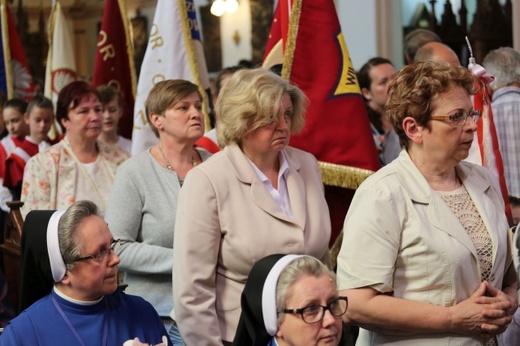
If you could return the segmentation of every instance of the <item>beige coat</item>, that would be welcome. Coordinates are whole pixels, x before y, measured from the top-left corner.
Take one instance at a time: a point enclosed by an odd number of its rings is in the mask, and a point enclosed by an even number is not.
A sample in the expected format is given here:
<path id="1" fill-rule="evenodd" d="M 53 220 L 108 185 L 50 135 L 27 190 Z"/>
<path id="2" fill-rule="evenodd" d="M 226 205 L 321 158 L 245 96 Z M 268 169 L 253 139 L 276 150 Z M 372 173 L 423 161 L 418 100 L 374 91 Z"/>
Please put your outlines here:
<path id="1" fill-rule="evenodd" d="M 177 321 L 182 337 L 187 345 L 218 345 L 233 340 L 240 315 L 240 297 L 252 265 L 258 260 L 270 254 L 282 253 L 308 254 L 330 263 L 328 244 L 331 230 L 329 212 L 324 196 L 324 191 L 317 162 L 313 156 L 298 149 L 288 148 L 284 150 L 289 166 L 289 170 L 286 180 L 294 221 L 290 220 L 271 196 L 256 174 L 248 160 L 237 145 L 232 144 L 189 172 L 179 195 L 174 238 L 173 273 L 174 311 L 171 316 Z"/>
<path id="2" fill-rule="evenodd" d="M 410 158 L 406 151 L 402 151 L 398 158 L 367 179 L 357 190 L 346 217 L 342 247 L 338 256 L 338 285 L 340 290 L 369 286 L 382 293 L 392 293 L 395 297 L 443 306 L 452 306 L 469 297 L 481 283 L 481 275 L 475 246 L 457 218 L 427 182 Z M 492 181 L 491 175 L 485 168 L 462 161 L 455 169 L 471 197 L 491 236 L 493 247 L 492 271 L 489 283 L 501 290 L 505 273 L 512 264 L 511 250 L 507 235 L 508 225 L 504 211 L 504 206 L 500 191 Z M 405 336 L 389 336 L 361 329 L 357 345 L 483 345 L 482 339 L 448 334 Z"/>

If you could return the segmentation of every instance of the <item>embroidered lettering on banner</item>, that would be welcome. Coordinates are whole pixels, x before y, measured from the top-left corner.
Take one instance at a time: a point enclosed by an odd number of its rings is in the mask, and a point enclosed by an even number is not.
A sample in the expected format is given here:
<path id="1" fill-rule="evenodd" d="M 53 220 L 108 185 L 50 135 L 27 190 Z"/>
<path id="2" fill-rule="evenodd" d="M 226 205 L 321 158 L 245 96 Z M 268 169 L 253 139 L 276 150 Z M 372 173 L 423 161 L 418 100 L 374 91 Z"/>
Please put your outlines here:
<path id="1" fill-rule="evenodd" d="M 150 42 L 153 43 L 152 48 L 153 49 L 157 48 L 158 47 L 162 47 L 164 42 L 163 41 L 163 37 L 159 34 L 159 30 L 158 25 L 154 23 L 152 26 L 150 34 Z"/>
<path id="2" fill-rule="evenodd" d="M 112 44 L 110 44 L 106 45 L 108 37 L 106 32 L 102 30 L 101 30 L 99 35 L 100 39 L 98 43 L 97 44 L 98 47 L 101 47 L 100 52 L 103 56 L 103 61 L 105 61 L 116 56 L 116 53 L 114 48 Z"/>
<path id="3" fill-rule="evenodd" d="M 337 83 L 336 89 L 334 91 L 335 96 L 346 94 L 353 94 L 351 93 L 359 94 L 361 93 L 357 80 L 355 69 L 353 68 L 352 64 L 345 42 L 342 32 L 336 38 L 338 44 L 341 48 L 341 55 L 343 55 L 338 58 L 344 63 L 341 63 L 341 75 Z"/>

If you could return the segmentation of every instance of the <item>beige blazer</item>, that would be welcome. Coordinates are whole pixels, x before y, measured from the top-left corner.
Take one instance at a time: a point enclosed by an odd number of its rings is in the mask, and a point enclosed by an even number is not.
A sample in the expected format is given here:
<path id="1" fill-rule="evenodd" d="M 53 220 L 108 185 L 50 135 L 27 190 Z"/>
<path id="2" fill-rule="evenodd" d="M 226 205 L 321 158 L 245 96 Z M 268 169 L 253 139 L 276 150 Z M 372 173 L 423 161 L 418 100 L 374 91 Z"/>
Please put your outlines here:
<path id="1" fill-rule="evenodd" d="M 476 249 L 471 239 L 457 218 L 427 182 L 410 158 L 407 152 L 403 150 L 397 159 L 368 178 L 357 190 L 345 220 L 342 247 L 338 256 L 338 285 L 340 290 L 369 286 L 380 292 L 391 294 L 395 297 L 443 306 L 452 306 L 469 297 L 480 284 L 481 276 Z M 492 273 L 489 282 L 495 287 L 501 290 L 505 274 L 512 264 L 511 250 L 508 241 L 508 226 L 502 197 L 488 170 L 473 164 L 461 162 L 456 168 L 458 174 L 475 205 L 491 237 L 493 248 Z M 405 336 L 388 336 L 361 328 L 357 345 L 483 345 L 482 339 L 457 335 L 445 334 Z"/>
<path id="2" fill-rule="evenodd" d="M 187 345 L 221 345 L 223 341 L 233 341 L 240 314 L 240 296 L 251 268 L 256 261 L 270 254 L 283 253 L 308 254 L 330 263 L 328 244 L 331 230 L 329 213 L 325 198 L 318 164 L 313 156 L 298 149 L 288 148 L 284 150 L 289 167 L 286 179 L 294 220 L 290 220 L 263 185 L 246 157 L 237 145 L 230 145 L 223 150 L 189 172 L 179 196 L 174 238 L 173 286 L 174 308 L 172 316 L 178 324 L 181 335 Z"/>

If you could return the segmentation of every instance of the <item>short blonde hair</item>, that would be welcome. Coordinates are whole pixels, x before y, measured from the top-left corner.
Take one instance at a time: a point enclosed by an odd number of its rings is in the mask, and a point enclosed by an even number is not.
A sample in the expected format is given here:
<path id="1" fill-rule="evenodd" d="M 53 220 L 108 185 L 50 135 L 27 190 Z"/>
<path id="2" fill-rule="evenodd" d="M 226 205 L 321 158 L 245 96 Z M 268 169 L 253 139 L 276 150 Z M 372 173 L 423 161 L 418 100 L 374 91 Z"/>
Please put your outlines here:
<path id="1" fill-rule="evenodd" d="M 415 119 L 419 126 L 423 126 L 431 130 L 430 124 L 432 108 L 431 102 L 433 97 L 439 94 L 445 93 L 455 86 L 461 87 L 471 95 L 475 94 L 474 77 L 468 69 L 460 66 L 455 66 L 451 64 L 443 62 L 419 62 L 404 67 L 395 75 L 388 87 L 388 94 L 385 107 L 386 109 L 386 115 L 390 120 L 397 135 L 399 136 L 401 147 L 408 149 L 410 141 L 405 132 L 402 124 L 405 117 L 411 117 Z"/>
<path id="2" fill-rule="evenodd" d="M 197 93 L 202 100 L 202 96 L 197 85 L 185 80 L 176 79 L 178 80 L 169 79 L 169 80 L 161 81 L 154 85 L 145 102 L 145 107 L 146 117 L 150 127 L 157 137 L 160 137 L 157 129 L 150 120 L 150 114 L 152 113 L 164 116 L 165 112 L 172 107 L 182 99 L 197 91 Z"/>
<path id="3" fill-rule="evenodd" d="M 215 108 L 218 121 L 216 126 L 218 143 L 221 147 L 235 143 L 240 143 L 243 137 L 250 132 L 275 121 L 281 109 L 281 100 L 284 94 L 289 94 L 293 107 L 293 112 L 291 116 L 291 134 L 302 130 L 304 126 L 304 116 L 307 103 L 307 98 L 299 88 L 267 69 L 257 68 L 255 69 L 245 69 L 236 71 L 221 91 Z"/>

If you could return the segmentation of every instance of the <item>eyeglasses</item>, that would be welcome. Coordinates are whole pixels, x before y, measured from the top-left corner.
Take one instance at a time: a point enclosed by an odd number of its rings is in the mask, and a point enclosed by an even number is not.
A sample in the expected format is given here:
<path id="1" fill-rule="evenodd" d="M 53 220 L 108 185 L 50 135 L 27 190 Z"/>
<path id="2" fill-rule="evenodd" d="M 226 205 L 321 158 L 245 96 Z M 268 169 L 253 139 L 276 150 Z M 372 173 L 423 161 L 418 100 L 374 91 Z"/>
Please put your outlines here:
<path id="1" fill-rule="evenodd" d="M 298 309 L 284 309 L 282 313 L 287 313 L 300 314 L 304 322 L 308 324 L 312 324 L 320 322 L 323 318 L 326 310 L 330 312 L 332 316 L 336 317 L 340 317 L 347 311 L 348 305 L 348 297 L 342 296 L 330 302 L 327 306 L 317 305 L 313 305 Z"/>
<path id="2" fill-rule="evenodd" d="M 84 261 L 92 259 L 100 263 L 104 261 L 108 254 L 109 256 L 110 251 L 114 251 L 115 246 L 119 243 L 119 239 L 115 240 L 112 240 L 108 249 L 104 248 L 101 249 L 95 254 L 88 255 L 74 259 L 72 262 Z"/>
<path id="3" fill-rule="evenodd" d="M 450 115 L 447 115 L 431 116 L 432 121 L 433 120 L 447 120 L 451 121 L 453 125 L 460 126 L 465 126 L 467 122 L 467 119 L 470 118 L 477 124 L 481 117 L 481 110 L 473 110 L 468 112 L 467 113 L 463 111 L 459 111 L 454 114 Z"/>

